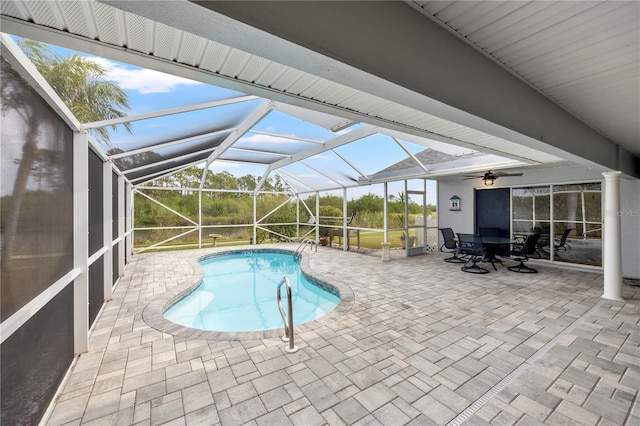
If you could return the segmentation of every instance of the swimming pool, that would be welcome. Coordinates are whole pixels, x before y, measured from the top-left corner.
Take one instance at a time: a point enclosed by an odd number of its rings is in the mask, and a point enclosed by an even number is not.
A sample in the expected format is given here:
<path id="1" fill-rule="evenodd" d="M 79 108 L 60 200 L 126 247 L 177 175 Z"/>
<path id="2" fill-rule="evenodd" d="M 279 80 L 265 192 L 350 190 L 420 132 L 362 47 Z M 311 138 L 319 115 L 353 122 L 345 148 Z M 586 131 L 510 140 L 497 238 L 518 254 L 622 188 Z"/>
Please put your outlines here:
<path id="1" fill-rule="evenodd" d="M 163 314 L 165 318 L 177 324 L 196 329 L 226 332 L 236 332 L 270 330 L 283 328 L 283 322 L 278 309 L 276 298 L 277 287 L 285 276 L 289 278 L 292 290 L 294 324 L 301 324 L 318 319 L 333 310 L 341 300 L 337 290 L 307 278 L 302 272 L 298 263 L 294 261 L 292 252 L 270 250 L 229 252 L 204 259 L 199 262 L 204 270 L 204 277 L 201 284 L 193 291 L 169 307 Z M 286 311 L 286 291 L 283 295 L 283 305 Z"/>

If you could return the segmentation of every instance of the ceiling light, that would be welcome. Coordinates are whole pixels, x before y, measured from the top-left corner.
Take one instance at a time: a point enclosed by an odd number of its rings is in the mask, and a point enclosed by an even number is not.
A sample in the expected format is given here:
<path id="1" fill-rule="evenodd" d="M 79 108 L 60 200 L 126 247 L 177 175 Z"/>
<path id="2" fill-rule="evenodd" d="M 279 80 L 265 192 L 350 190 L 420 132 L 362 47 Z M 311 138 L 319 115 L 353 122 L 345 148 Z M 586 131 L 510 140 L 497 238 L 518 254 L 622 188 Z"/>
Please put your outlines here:
<path id="1" fill-rule="evenodd" d="M 484 185 L 487 186 L 493 186 L 496 178 L 495 176 L 491 174 L 488 174 L 484 176 L 482 180 L 484 181 Z"/>

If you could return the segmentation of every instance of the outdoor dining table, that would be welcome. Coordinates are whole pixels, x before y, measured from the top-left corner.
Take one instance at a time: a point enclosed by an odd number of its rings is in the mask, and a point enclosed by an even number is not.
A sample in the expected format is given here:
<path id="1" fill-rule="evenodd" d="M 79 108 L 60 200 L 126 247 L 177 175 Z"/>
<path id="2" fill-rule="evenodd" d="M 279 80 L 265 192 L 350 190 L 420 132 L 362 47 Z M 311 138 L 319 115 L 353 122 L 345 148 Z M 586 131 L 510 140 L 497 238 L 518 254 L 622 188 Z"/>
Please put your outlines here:
<path id="1" fill-rule="evenodd" d="M 512 239 L 507 237 L 482 237 L 482 243 L 485 248 L 486 255 L 483 260 L 491 263 L 495 271 L 496 270 L 495 261 L 502 264 L 502 260 L 496 257 L 496 253 L 499 253 L 501 249 L 505 247 L 508 247 L 517 242 Z"/>

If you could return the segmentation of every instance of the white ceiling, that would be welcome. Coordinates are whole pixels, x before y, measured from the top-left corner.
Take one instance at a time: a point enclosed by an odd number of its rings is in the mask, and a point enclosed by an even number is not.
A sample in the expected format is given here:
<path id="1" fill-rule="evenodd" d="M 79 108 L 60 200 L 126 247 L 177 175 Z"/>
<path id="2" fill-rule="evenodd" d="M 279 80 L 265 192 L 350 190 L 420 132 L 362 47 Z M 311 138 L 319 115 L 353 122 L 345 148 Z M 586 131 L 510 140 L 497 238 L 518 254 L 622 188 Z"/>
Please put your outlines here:
<path id="1" fill-rule="evenodd" d="M 330 124 L 337 127 L 355 120 L 428 138 L 538 166 L 565 165 L 582 160 L 552 147 L 519 143 L 499 132 L 493 133 L 477 126 L 461 124 L 363 90 L 269 59 L 166 24 L 177 17 L 170 8 L 190 4 L 184 1 L 164 2 L 108 2 L 124 7 L 153 10 L 168 17 L 162 23 L 97 1 L 1 1 L 2 30 L 10 33 L 205 82 L 290 104 L 344 117 Z M 578 6 L 576 2 L 409 2 L 416 9 L 438 22 L 497 61 L 501 61 L 515 74 L 594 128 L 631 152 L 640 155 L 638 123 L 639 76 L 638 67 L 638 4 L 634 2 L 615 2 L 617 7 L 588 2 L 592 7 Z M 604 36 L 596 37 L 593 25 L 607 29 Z M 529 3 L 545 3 L 548 10 Z M 601 48 L 607 51 L 605 59 L 599 53 Z"/>
<path id="2" fill-rule="evenodd" d="M 418 10 L 509 70 L 514 74 L 596 130 L 640 156 L 640 2 L 636 1 L 410 1 Z"/>

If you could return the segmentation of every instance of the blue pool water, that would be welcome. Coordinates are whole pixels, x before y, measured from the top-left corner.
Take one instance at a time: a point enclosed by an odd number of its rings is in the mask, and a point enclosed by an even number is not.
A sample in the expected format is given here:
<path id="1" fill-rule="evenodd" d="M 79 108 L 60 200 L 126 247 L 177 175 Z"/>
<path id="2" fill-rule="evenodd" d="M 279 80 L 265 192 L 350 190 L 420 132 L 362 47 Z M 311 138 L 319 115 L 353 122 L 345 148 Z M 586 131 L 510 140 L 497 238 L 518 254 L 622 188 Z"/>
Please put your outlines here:
<path id="1" fill-rule="evenodd" d="M 285 275 L 289 278 L 292 290 L 294 324 L 300 324 L 314 320 L 326 314 L 335 308 L 339 302 L 338 296 L 311 282 L 302 274 L 298 263 L 294 261 L 292 254 L 274 251 L 243 251 L 217 256 L 201 261 L 205 274 L 201 285 L 191 293 L 177 302 L 164 312 L 164 317 L 175 323 L 196 329 L 227 332 L 257 331 L 283 328 L 283 321 L 277 306 L 277 287 Z M 281 289 L 283 308 L 287 311 L 286 290 L 284 284 Z"/>

